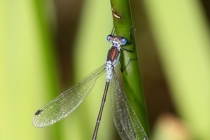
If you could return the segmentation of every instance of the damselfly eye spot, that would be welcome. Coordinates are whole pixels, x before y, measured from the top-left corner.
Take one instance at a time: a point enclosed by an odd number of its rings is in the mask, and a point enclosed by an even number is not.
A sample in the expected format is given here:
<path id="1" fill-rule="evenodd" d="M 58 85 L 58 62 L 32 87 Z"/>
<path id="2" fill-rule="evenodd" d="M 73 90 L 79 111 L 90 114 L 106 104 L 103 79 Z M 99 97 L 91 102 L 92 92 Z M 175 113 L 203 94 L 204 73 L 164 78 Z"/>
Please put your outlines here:
<path id="1" fill-rule="evenodd" d="M 107 39 L 107 41 L 111 42 L 113 40 L 113 36 L 112 35 L 108 35 L 106 39 Z"/>
<path id="2" fill-rule="evenodd" d="M 127 39 L 123 37 L 121 40 L 121 44 L 124 45 L 127 43 Z"/>
<path id="3" fill-rule="evenodd" d="M 35 115 L 39 115 L 43 110 L 38 110 L 35 114 Z"/>

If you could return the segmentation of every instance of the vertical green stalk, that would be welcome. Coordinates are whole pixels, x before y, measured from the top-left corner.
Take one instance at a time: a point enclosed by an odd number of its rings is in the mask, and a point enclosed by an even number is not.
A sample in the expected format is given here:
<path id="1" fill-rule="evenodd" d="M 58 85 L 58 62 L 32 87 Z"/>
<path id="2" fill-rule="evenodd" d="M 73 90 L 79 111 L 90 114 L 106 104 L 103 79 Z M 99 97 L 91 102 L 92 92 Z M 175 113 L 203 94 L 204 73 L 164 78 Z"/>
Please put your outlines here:
<path id="1" fill-rule="evenodd" d="M 123 74 L 124 87 L 126 94 L 130 103 L 138 117 L 147 134 L 148 134 L 149 130 L 149 128 L 147 122 L 147 118 L 143 93 L 142 86 L 139 69 L 135 42 L 133 26 L 131 14 L 130 9 L 130 5 L 129 0 L 111 0 L 111 5 L 113 17 L 114 26 L 116 34 L 120 36 L 126 37 L 132 43 L 125 47 L 130 47 L 127 49 L 132 49 L 133 51 L 132 52 L 124 51 L 122 50 L 120 59 L 121 67 L 123 69 L 122 76 Z"/>

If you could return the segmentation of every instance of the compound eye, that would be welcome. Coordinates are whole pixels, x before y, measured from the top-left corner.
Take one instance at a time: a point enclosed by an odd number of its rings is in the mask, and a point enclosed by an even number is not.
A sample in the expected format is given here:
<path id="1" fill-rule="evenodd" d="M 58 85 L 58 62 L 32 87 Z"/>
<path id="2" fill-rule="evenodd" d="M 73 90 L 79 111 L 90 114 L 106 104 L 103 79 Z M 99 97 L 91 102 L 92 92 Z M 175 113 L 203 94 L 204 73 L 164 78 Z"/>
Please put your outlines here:
<path id="1" fill-rule="evenodd" d="M 124 45 L 127 43 L 127 39 L 123 37 L 121 41 L 121 44 Z"/>
<path id="2" fill-rule="evenodd" d="M 106 38 L 108 42 L 111 42 L 113 39 L 112 35 L 108 35 Z"/>

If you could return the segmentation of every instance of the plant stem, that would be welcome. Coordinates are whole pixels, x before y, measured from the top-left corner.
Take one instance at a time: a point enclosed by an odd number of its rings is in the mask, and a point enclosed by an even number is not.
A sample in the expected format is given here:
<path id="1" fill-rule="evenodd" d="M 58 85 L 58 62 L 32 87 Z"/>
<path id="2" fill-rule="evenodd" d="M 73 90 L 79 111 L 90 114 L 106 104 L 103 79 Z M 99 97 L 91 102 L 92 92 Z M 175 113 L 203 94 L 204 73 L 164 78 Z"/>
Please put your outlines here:
<path id="1" fill-rule="evenodd" d="M 115 31 L 117 35 L 122 36 L 126 38 L 131 42 L 130 44 L 126 46 L 126 48 L 128 47 L 133 50 L 131 51 L 133 52 L 123 51 L 123 49 L 121 53 L 120 60 L 121 67 L 123 70 L 122 74 L 123 76 L 124 88 L 128 99 L 131 105 L 139 119 L 147 134 L 148 134 L 149 130 L 148 124 L 147 122 L 147 118 L 143 93 L 142 86 L 139 69 L 135 41 L 134 35 L 134 31 L 131 14 L 130 9 L 130 5 L 129 0 L 110 0 L 111 2 L 111 6 L 113 15 L 113 19 Z"/>

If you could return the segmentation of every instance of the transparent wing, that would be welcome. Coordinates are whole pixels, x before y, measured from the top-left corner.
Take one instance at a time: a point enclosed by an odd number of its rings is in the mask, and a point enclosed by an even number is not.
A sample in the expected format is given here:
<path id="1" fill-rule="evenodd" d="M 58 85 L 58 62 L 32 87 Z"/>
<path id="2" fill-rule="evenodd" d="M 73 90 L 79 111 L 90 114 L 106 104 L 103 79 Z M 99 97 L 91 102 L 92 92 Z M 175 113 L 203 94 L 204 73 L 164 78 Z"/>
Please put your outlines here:
<path id="1" fill-rule="evenodd" d="M 113 119 L 118 132 L 122 140 L 148 140 L 147 136 L 142 126 L 130 104 L 122 88 L 115 72 L 113 72 L 113 78 L 112 78 L 110 90 L 111 94 L 111 107 Z"/>
<path id="2" fill-rule="evenodd" d="M 51 101 L 36 112 L 33 118 L 33 125 L 36 127 L 45 127 L 53 124 L 59 121 L 67 116 L 80 105 L 82 101 L 86 98 L 88 94 L 92 89 L 98 77 L 100 77 L 105 71 L 105 64 L 95 70 L 91 73 L 79 83 L 76 85 L 70 88 L 56 97 L 55 99 Z"/>

